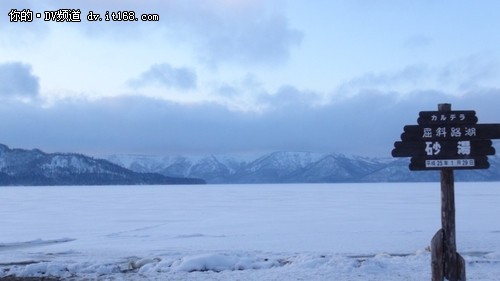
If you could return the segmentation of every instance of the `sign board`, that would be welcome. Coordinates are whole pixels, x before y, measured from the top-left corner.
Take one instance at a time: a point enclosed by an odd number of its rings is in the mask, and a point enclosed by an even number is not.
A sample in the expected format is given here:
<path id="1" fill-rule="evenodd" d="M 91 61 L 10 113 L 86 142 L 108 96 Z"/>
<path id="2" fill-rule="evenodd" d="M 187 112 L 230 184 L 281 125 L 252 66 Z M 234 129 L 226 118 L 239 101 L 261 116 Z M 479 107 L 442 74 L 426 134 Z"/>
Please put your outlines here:
<path id="1" fill-rule="evenodd" d="M 430 159 L 423 157 L 416 157 L 412 158 L 409 166 L 410 170 L 440 170 L 445 168 L 458 169 L 488 169 L 490 166 L 487 160 L 487 156 L 478 156 L 480 157 L 466 158 L 446 158 Z"/>
<path id="2" fill-rule="evenodd" d="M 491 139 L 500 139 L 500 124 L 463 124 L 461 125 L 450 124 L 446 125 L 437 125 L 430 126 L 410 125 L 404 126 L 404 132 L 401 136 L 402 141 L 410 141 L 443 140 L 468 140 Z"/>
<path id="3" fill-rule="evenodd" d="M 392 152 L 392 157 L 425 157 L 432 158 L 455 157 L 460 157 L 464 158 L 470 156 L 492 155 L 496 152 L 491 140 L 472 140 L 470 141 L 409 141 L 405 142 L 399 141 L 394 143 L 395 148 Z"/>
<path id="4" fill-rule="evenodd" d="M 491 139 L 500 139 L 500 124 L 478 124 L 478 119 L 474 110 L 461 110 L 457 111 L 445 110 L 440 111 L 421 111 L 417 120 L 418 125 L 408 125 L 404 126 L 404 131 L 401 135 L 401 141 L 395 141 L 392 153 L 392 157 L 413 157 L 410 166 L 410 170 L 427 170 L 452 169 L 485 169 L 489 167 L 487 156 L 496 154 L 495 148 L 492 145 Z"/>
<path id="5" fill-rule="evenodd" d="M 457 124 L 476 124 L 478 120 L 476 116 L 476 111 L 450 111 L 446 112 L 440 111 L 422 111 L 419 113 L 419 117 L 416 122 L 420 125 L 434 125 Z"/>

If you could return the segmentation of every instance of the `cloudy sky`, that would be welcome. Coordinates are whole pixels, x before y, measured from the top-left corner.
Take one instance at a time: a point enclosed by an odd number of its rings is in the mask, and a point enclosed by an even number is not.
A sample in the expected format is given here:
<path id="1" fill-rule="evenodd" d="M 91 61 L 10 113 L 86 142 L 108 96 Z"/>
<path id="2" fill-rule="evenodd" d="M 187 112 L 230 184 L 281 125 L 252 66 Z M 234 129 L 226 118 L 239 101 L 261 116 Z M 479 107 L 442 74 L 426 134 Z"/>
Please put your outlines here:
<path id="1" fill-rule="evenodd" d="M 94 155 L 119 153 L 168 154 L 240 153 L 285 150 L 341 153 L 371 156 L 389 156 L 394 141 L 398 140 L 405 124 L 415 124 L 420 110 L 437 110 L 437 103 L 450 102 L 454 109 L 475 109 L 481 123 L 500 123 L 500 1 L 432 0 L 414 1 L 366 0 L 327 1 L 277 0 L 40 0 L 36 1 L 2 0 L 0 4 L 0 142 L 12 147 L 37 148 L 47 151 L 79 152 Z M 81 23 L 43 21 L 44 12 L 60 9 L 80 9 Z M 42 18 L 28 23 L 10 22 L 9 11 L 29 9 L 35 13 L 42 13 Z M 106 11 L 133 11 L 139 20 L 132 22 L 104 21 Z M 159 15 L 159 21 L 146 22 L 139 19 L 143 13 Z M 91 22 L 86 18 L 90 11 L 101 16 L 103 21 Z"/>

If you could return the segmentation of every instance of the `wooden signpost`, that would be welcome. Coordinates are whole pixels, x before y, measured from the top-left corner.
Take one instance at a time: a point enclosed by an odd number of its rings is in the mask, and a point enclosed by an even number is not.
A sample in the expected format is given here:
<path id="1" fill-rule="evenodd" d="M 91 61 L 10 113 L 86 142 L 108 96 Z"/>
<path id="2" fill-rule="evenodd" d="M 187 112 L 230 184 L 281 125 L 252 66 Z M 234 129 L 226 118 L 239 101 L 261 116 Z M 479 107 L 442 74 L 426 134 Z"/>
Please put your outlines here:
<path id="1" fill-rule="evenodd" d="M 409 125 L 404 127 L 404 132 L 401 136 L 401 140 L 394 143 L 395 147 L 392 152 L 392 157 L 412 157 L 409 170 L 440 170 L 441 176 L 441 215 L 442 227 L 433 237 L 431 243 L 431 254 L 432 281 L 441 281 L 445 278 L 449 281 L 466 281 L 465 260 L 457 253 L 456 242 L 454 193 L 454 169 L 489 169 L 487 155 L 494 155 L 496 151 L 492 145 L 491 139 L 500 139 L 500 124 L 477 124 L 478 120 L 475 111 L 451 111 L 451 104 L 438 104 L 438 111 L 421 111 L 417 120 L 418 125 Z"/>

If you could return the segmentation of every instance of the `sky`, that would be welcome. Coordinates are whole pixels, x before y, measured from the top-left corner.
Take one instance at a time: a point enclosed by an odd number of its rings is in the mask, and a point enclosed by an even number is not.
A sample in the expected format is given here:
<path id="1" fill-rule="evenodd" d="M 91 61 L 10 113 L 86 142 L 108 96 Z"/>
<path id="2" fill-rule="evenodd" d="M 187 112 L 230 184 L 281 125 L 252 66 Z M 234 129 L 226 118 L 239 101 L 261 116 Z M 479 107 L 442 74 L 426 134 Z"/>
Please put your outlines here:
<path id="1" fill-rule="evenodd" d="M 356 0 L 335 1 L 193 0 L 2 0 L 0 4 L 0 143 L 17 148 L 38 148 L 48 152 L 75 152 L 96 155 L 129 153 L 159 155 L 184 154 L 230 154 L 278 151 L 305 151 L 367 156 L 389 157 L 394 141 L 398 141 L 405 125 L 416 124 L 419 111 L 436 110 L 439 103 L 451 103 L 454 110 L 476 110 L 480 123 L 500 123 L 500 19 L 497 14 L 500 9 L 500 2 L 453 0 L 432 1 Z M 61 9 L 80 10 L 80 22 L 43 21 L 46 12 Z M 28 9 L 43 16 L 30 22 L 10 22 L 13 9 L 20 11 Z M 137 21 L 106 21 L 106 16 L 119 11 L 132 11 Z M 142 14 L 158 14 L 159 21 L 141 21 Z M 88 14 L 100 16 L 101 21 L 88 21 Z"/>

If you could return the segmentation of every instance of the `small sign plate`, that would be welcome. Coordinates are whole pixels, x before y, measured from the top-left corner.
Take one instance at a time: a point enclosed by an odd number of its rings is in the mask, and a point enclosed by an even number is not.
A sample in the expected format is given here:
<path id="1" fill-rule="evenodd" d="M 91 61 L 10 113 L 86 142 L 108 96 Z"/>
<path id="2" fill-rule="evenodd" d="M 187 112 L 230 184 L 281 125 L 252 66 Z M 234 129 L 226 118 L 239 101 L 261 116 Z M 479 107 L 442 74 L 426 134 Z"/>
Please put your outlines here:
<path id="1" fill-rule="evenodd" d="M 489 164 L 486 156 L 482 156 L 478 157 L 448 158 L 441 158 L 431 159 L 424 157 L 415 157 L 411 158 L 411 161 L 409 166 L 410 170 L 429 170 L 452 169 L 488 169 L 490 165 Z"/>
<path id="2" fill-rule="evenodd" d="M 467 110 L 463 111 L 449 111 L 445 112 L 441 111 L 422 111 L 419 113 L 419 117 L 417 121 L 419 125 L 430 125 L 459 124 L 476 124 L 478 120 L 476 116 L 476 112 L 472 110 Z"/>
<path id="3" fill-rule="evenodd" d="M 466 167 L 475 167 L 475 160 L 473 159 L 431 159 L 425 161 L 425 167 L 428 168 L 447 168 Z"/>

